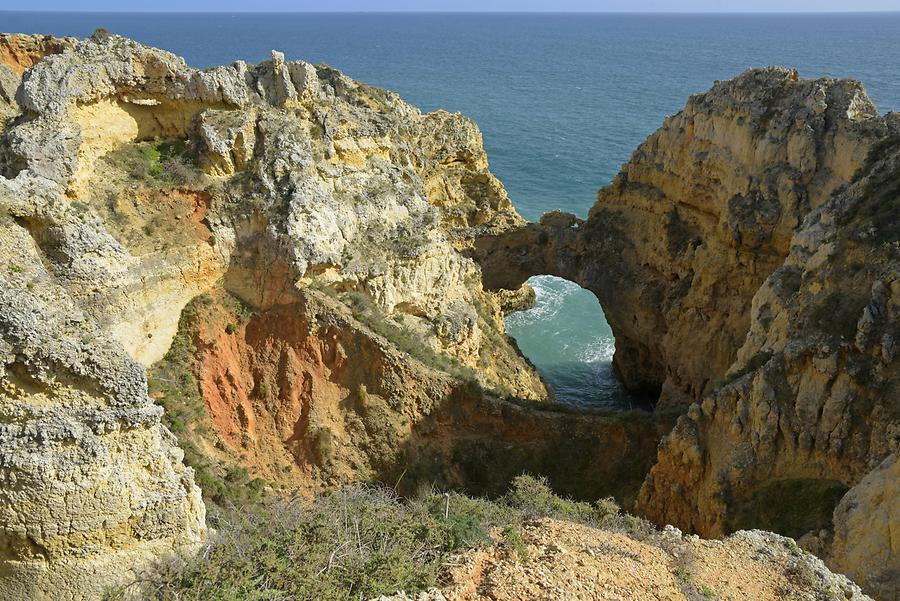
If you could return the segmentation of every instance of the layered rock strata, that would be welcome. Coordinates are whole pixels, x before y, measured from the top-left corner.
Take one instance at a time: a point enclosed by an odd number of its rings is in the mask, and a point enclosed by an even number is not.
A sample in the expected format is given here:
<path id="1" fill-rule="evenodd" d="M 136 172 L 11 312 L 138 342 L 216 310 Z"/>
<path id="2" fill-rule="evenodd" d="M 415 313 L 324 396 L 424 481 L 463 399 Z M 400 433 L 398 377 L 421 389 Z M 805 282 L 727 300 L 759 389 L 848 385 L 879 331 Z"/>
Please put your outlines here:
<path id="1" fill-rule="evenodd" d="M 897 530 L 900 502 L 892 477 L 900 440 L 900 372 L 895 342 L 900 334 L 900 210 L 900 147 L 897 143 L 900 121 L 893 116 L 887 120 L 894 134 L 874 150 L 869 163 L 854 181 L 809 215 L 793 237 L 789 256 L 754 295 L 749 333 L 721 387 L 687 412 L 662 446 L 657 463 L 643 488 L 639 507 L 657 519 L 678 522 L 706 534 L 717 535 L 751 523 L 759 527 L 784 530 L 793 515 L 796 537 L 813 528 L 809 542 L 830 553 L 832 564 L 869 588 L 878 598 L 893 599 L 900 593 L 900 545 L 891 533 Z"/>
<path id="2" fill-rule="evenodd" d="M 178 368 L 176 385 L 152 390 L 168 408 L 195 383 L 205 421 L 179 425 L 181 440 L 206 457 L 239 464 L 275 485 L 312 488 L 372 477 L 412 489 L 428 482 L 494 494 L 522 470 L 545 473 L 559 490 L 582 498 L 613 493 L 658 521 L 711 535 L 755 525 L 791 531 L 885 600 L 897 593 L 896 460 L 897 187 L 896 119 L 880 117 L 858 82 L 799 79 L 795 71 L 759 68 L 695 97 L 641 146 L 584 221 L 559 213 L 527 225 L 489 169 L 476 125 L 457 114 L 420 112 L 393 94 L 351 80 L 337 71 L 272 54 L 271 61 L 196 70 L 170 54 L 101 31 L 82 42 L 2 37 L 0 104 L 8 117 L 0 146 L 0 256 L 0 513 L 0 592 L 10 598 L 90 598 L 168 553 L 194 548 L 204 536 L 204 507 L 193 478 L 149 394 L 144 366 Z M 537 374 L 503 332 L 502 311 L 527 303 L 526 278 L 551 273 L 577 282 L 597 294 L 617 338 L 615 365 L 627 387 L 660 395 L 656 415 L 582 416 L 529 407 L 549 394 Z M 661 447 L 651 473 L 657 442 L 678 413 L 684 413 Z M 206 306 L 191 325 L 182 311 L 192 301 Z"/>
<path id="3" fill-rule="evenodd" d="M 594 499 L 612 494 L 630 505 L 652 463 L 660 437 L 673 427 L 675 416 L 638 412 L 615 415 L 583 415 L 540 403 L 525 404 L 498 398 L 477 385 L 428 366 L 426 357 L 416 359 L 359 319 L 333 294 L 307 289 L 296 292 L 295 301 L 241 318 L 227 298 L 203 297 L 189 307 L 194 316 L 178 336 L 192 346 L 189 369 L 196 377 L 207 417 L 186 423 L 185 442 L 200 449 L 225 472 L 237 456 L 252 475 L 294 490 L 308 490 L 360 480 L 385 482 L 410 495 L 423 486 L 461 489 L 490 496 L 503 494 L 514 477 L 528 471 L 546 475 L 556 491 L 580 498 Z M 163 381 L 157 398 L 168 407 L 181 393 Z M 159 375 L 164 381 L 173 379 L 168 373 Z"/>
<path id="4" fill-rule="evenodd" d="M 574 281 L 598 295 L 616 339 L 615 367 L 629 389 L 658 393 L 661 405 L 685 405 L 703 397 L 732 364 L 748 330 L 750 302 L 759 285 L 786 259 L 792 234 L 808 211 L 821 205 L 837 187 L 848 182 L 866 158 L 868 150 L 885 132 L 885 126 L 860 83 L 835 79 L 801 80 L 795 71 L 773 68 L 749 70 L 736 79 L 718 83 L 708 92 L 691 97 L 684 109 L 670 118 L 638 148 L 611 185 L 603 189 L 585 222 L 567 214 L 548 214 L 539 224 L 480 239 L 478 255 L 488 287 L 515 288 L 531 275 L 552 274 Z"/>

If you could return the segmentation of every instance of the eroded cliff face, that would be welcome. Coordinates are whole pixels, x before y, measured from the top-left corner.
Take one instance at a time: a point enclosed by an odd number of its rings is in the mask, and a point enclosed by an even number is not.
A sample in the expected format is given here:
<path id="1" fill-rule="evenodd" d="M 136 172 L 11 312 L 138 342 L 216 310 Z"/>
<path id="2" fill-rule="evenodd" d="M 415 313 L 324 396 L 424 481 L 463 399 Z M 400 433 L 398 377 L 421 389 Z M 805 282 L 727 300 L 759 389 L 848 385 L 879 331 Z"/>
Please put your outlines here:
<path id="1" fill-rule="evenodd" d="M 170 356 L 150 371 L 154 396 L 176 420 L 172 425 L 187 448 L 200 450 L 202 482 L 220 477 L 228 482 L 237 464 L 270 485 L 308 492 L 360 480 L 387 482 L 404 493 L 415 494 L 421 486 L 465 489 L 477 494 L 502 495 L 513 478 L 524 472 L 542 473 L 562 493 L 587 500 L 613 494 L 630 506 L 654 458 L 658 440 L 674 426 L 675 415 L 654 415 L 638 412 L 615 415 L 583 415 L 542 403 L 529 404 L 496 397 L 476 384 L 430 366 L 428 357 L 415 358 L 361 320 L 334 293 L 308 288 L 298 291 L 293 303 L 249 313 L 224 293 L 205 295 L 190 304 Z M 199 395 L 194 397 L 179 381 L 187 374 L 197 381 Z M 215 500 L 229 495 L 212 484 L 203 491 Z"/>
<path id="2" fill-rule="evenodd" d="M 659 394 L 660 405 L 684 405 L 702 398 L 732 364 L 748 330 L 750 300 L 765 278 L 784 262 L 793 231 L 807 212 L 823 203 L 837 187 L 849 181 L 885 128 L 860 83 L 830 79 L 801 80 L 794 71 L 771 68 L 751 70 L 690 99 L 682 111 L 669 119 L 640 146 L 609 187 L 602 189 L 586 222 L 561 214 L 546 216 L 542 223 L 479 241 L 479 254 L 488 287 L 513 288 L 530 275 L 549 273 L 574 281 L 598 295 L 616 339 L 615 366 L 627 387 Z"/>
<path id="3" fill-rule="evenodd" d="M 0 594 L 7 599 L 72 599 L 99 598 L 107 586 L 133 579 L 135 572 L 168 554 L 196 550 L 206 533 L 205 508 L 191 470 L 183 466 L 176 439 L 159 423 L 163 411 L 149 399 L 143 368 L 126 354 L 113 333 L 92 317 L 104 310 L 87 302 L 82 287 L 102 281 L 107 274 L 125 274 L 134 264 L 98 221 L 83 214 L 56 183 L 24 169 L 16 179 L 0 178 L 0 353 L 0 412 L 2 416 L 0 466 L 0 538 Z M 40 60 L 42 56 L 70 50 L 74 42 L 33 36 L 4 36 L 0 39 L 1 57 L 19 71 Z M 128 280 L 114 276 L 102 286 L 111 292 Z M 18 115 L 21 107 L 3 90 L 12 114 Z M 13 130 L 29 118 L 28 114 L 13 121 Z M 43 156 L 52 162 L 52 147 Z M 94 289 L 94 300 L 102 298 L 100 290 Z"/>
<path id="4" fill-rule="evenodd" d="M 440 112 L 424 115 L 391 93 L 360 84 L 327 67 L 286 61 L 276 52 L 268 62 L 195 71 L 173 55 L 101 32 L 65 52 L 18 62 L 24 69 L 0 148 L 0 215 L 4 244 L 0 252 L 0 317 L 2 449 L 0 592 L 7 598 L 92 598 L 172 551 L 191 550 L 205 535 L 204 508 L 193 475 L 148 393 L 145 369 L 170 353 L 184 307 L 199 295 L 240 300 L 249 317 L 196 333 L 198 388 L 211 431 L 198 438 L 201 454 L 235 464 L 276 485 L 310 488 L 390 473 L 400 477 L 403 451 L 413 443 L 436 448 L 448 464 L 460 463 L 445 442 L 428 442 L 416 432 L 417 421 L 462 401 L 482 403 L 482 389 L 539 401 L 548 395 L 539 376 L 503 333 L 501 298 L 483 290 L 478 266 L 463 254 L 477 232 L 499 232 L 522 223 L 499 182 L 490 173 L 476 125 L 461 116 Z M 646 470 L 660 432 L 650 423 L 634 429 Z"/>
<path id="5" fill-rule="evenodd" d="M 120 205 L 137 200 L 127 172 L 116 188 L 117 156 L 136 142 L 165 140 L 188 163 L 187 168 L 204 170 L 184 177 L 197 205 L 185 213 L 211 230 L 194 232 L 190 249 L 178 223 L 169 228 L 177 239 L 147 231 L 143 242 L 163 240 L 168 249 L 142 249 L 140 235 L 125 243 L 127 256 L 108 270 L 144 274 L 158 266 L 172 274 L 204 272 L 173 284 L 164 281 L 91 305 L 131 352 L 145 364 L 161 357 L 173 335 L 178 313 L 187 301 L 224 275 L 224 287 L 257 308 L 267 308 L 284 301 L 298 282 L 365 295 L 382 314 L 396 317 L 429 348 L 481 373 L 494 386 L 506 385 L 522 397 L 541 398 L 547 394 L 540 380 L 503 337 L 497 302 L 481 289 L 477 267 L 456 250 L 471 244 L 471 230 L 500 231 L 521 222 L 500 183 L 489 173 L 478 129 L 466 118 L 441 112 L 424 115 L 391 93 L 360 84 L 331 69 L 300 62 L 286 63 L 280 53 L 256 68 L 242 63 L 205 71 L 190 70 L 178 57 L 113 36 L 101 35 L 81 43 L 74 52 L 47 58 L 25 75 L 20 98 L 28 119 L 8 132 L 7 174 L 22 170 L 56 181 L 75 202 L 94 210 L 115 230 L 126 216 Z M 175 200 L 186 192 L 170 185 L 159 200 L 161 186 L 137 186 L 137 192 L 157 195 L 145 204 Z M 167 294 L 171 299 L 154 310 L 148 301 Z M 162 256 L 178 245 L 183 257 Z M 148 209 L 137 208 L 135 217 L 148 220 Z M 135 329 L 136 313 L 147 322 Z M 102 294 L 122 294 L 105 285 Z M 147 264 L 133 270 L 122 262 Z M 142 339 L 153 333 L 152 345 Z"/>
<path id="6" fill-rule="evenodd" d="M 4 243 L 0 255 L 0 352 L 2 468 L 0 479 L 0 519 L 3 542 L 0 558 L 0 589 L 6 599 L 79 599 L 99 596 L 106 585 L 132 577 L 132 571 L 164 554 L 196 547 L 205 533 L 204 507 L 190 470 L 180 463 L 182 454 L 173 436 L 160 425 L 161 409 L 149 399 L 143 369 L 124 352 L 111 335 L 96 324 L 53 270 L 17 208 L 23 198 L 59 224 L 70 219 L 65 208 L 53 208 L 46 183 L 26 177 L 0 181 L 0 227 Z"/>
<path id="7" fill-rule="evenodd" d="M 0 33 L 0 135 L 4 130 L 8 121 L 17 116 L 20 112 L 15 96 L 23 71 L 34 65 L 42 58 L 50 54 L 58 54 L 70 50 L 74 47 L 76 40 L 72 38 L 59 38 L 48 36 L 17 34 L 6 34 Z"/>
<path id="8" fill-rule="evenodd" d="M 659 459 L 643 487 L 635 508 L 658 523 L 670 523 L 711 537 L 741 528 L 762 527 L 797 537 L 885 599 L 896 599 L 899 548 L 893 533 L 900 504 L 887 479 L 898 447 L 897 365 L 895 359 L 897 241 L 900 237 L 896 160 L 897 116 L 880 117 L 859 83 L 829 79 L 801 80 L 794 71 L 771 68 L 750 71 L 691 99 L 683 111 L 671 118 L 639 148 L 610 186 L 602 190 L 586 221 L 561 213 L 546 214 L 540 222 L 476 240 L 475 251 L 489 287 L 514 288 L 528 276 L 547 272 L 575 281 L 597 294 L 616 337 L 615 366 L 628 387 L 659 393 L 658 407 L 682 407 L 686 412 L 660 449 Z M 866 514 L 881 525 L 871 535 L 861 527 Z M 879 558 L 879 567 L 861 561 L 863 555 Z"/>
<path id="9" fill-rule="evenodd" d="M 657 462 L 642 490 L 639 507 L 656 519 L 682 523 L 701 533 L 716 535 L 749 525 L 785 530 L 798 537 L 811 530 L 806 541 L 827 553 L 833 537 L 832 566 L 848 573 L 880 598 L 895 599 L 899 592 L 900 548 L 894 535 L 900 504 L 890 476 L 900 442 L 900 372 L 895 341 L 900 333 L 900 257 L 897 246 L 900 235 L 898 183 L 900 179 L 900 153 L 896 142 L 898 120 L 893 114 L 887 119 L 893 134 L 873 150 L 871 160 L 855 182 L 808 216 L 793 238 L 787 261 L 766 280 L 753 299 L 750 331 L 723 385 L 685 415 L 663 445 Z"/>
<path id="10" fill-rule="evenodd" d="M 656 519 L 708 534 L 759 525 L 785 530 L 765 509 L 794 494 L 815 511 L 790 524 L 806 542 L 887 599 L 896 589 L 896 460 L 897 164 L 893 120 L 879 117 L 859 83 L 831 80 L 804 81 L 785 69 L 752 70 L 697 97 L 641 146 L 584 221 L 560 213 L 526 225 L 489 169 L 475 124 L 446 112 L 423 114 L 393 94 L 351 80 L 337 71 L 272 54 L 271 61 L 195 71 L 174 55 L 101 32 L 77 44 L 2 45 L 20 68 L 0 90 L 10 117 L 0 147 L 0 285 L 0 536 L 0 593 L 11 598 L 92 598 L 168 553 L 195 548 L 205 534 L 203 502 L 176 442 L 182 443 L 208 495 L 241 470 L 273 486 L 308 490 L 373 477 L 409 491 L 430 482 L 493 495 L 523 470 L 547 475 L 557 491 L 592 500 L 611 493 Z M 661 394 L 656 414 L 580 415 L 549 410 L 542 380 L 504 334 L 502 312 L 527 301 L 526 277 L 551 273 L 578 282 L 598 295 L 617 338 L 616 366 L 629 388 Z M 886 525 L 875 536 L 865 530 L 870 514 Z M 887 567 L 879 572 L 866 563 L 873 554 Z"/>
<path id="11" fill-rule="evenodd" d="M 46 35 L 12 34 L 0 33 L 0 62 L 15 72 L 21 75 L 24 71 L 34 65 L 47 55 L 58 54 L 72 50 L 77 42 L 75 38 L 62 38 Z"/>

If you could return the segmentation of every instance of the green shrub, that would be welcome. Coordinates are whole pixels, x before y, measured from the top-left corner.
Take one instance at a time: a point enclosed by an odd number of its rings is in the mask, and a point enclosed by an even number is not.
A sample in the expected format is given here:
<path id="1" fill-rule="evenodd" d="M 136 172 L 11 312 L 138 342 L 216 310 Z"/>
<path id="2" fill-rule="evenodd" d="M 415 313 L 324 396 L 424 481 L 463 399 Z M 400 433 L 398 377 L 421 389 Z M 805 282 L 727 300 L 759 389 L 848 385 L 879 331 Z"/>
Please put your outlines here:
<path id="1" fill-rule="evenodd" d="M 310 428 L 309 432 L 310 436 L 314 441 L 314 449 L 320 461 L 324 461 L 330 458 L 334 450 L 334 437 L 332 432 L 326 428 Z"/>
<path id="2" fill-rule="evenodd" d="M 451 550 L 475 547 L 490 541 L 490 536 L 479 519 L 475 516 L 455 512 L 448 515 L 444 523 L 443 533 L 447 548 Z"/>
<path id="3" fill-rule="evenodd" d="M 106 163 L 119 170 L 124 172 L 132 179 L 163 187 L 206 184 L 206 177 L 194 165 L 188 154 L 187 146 L 184 140 L 155 140 L 126 144 L 104 156 Z"/>
<path id="4" fill-rule="evenodd" d="M 340 490 L 320 497 L 310 506 L 298 501 L 278 501 L 252 509 L 230 510 L 216 520 L 217 533 L 205 556 L 164 564 L 152 578 L 153 584 L 148 596 L 157 599 L 209 600 L 260 599 L 301 599 L 346 600 L 367 599 L 384 591 L 420 590 L 436 584 L 438 565 L 446 553 L 446 532 L 443 526 L 419 506 L 402 504 L 389 490 L 357 486 Z"/>
<path id="5" fill-rule="evenodd" d="M 502 536 L 503 544 L 507 546 L 522 561 L 527 561 L 529 556 L 527 545 L 526 545 L 520 529 L 513 526 L 505 526 L 502 531 Z"/>
<path id="6" fill-rule="evenodd" d="M 515 477 L 510 488 L 503 500 L 512 507 L 522 512 L 527 518 L 544 516 L 590 524 L 597 524 L 601 518 L 606 517 L 598 512 L 596 507 L 588 503 L 574 501 L 562 498 L 554 494 L 545 478 L 539 478 L 527 475 Z"/>
<path id="7" fill-rule="evenodd" d="M 211 512 L 211 524 L 216 531 L 207 550 L 197 556 L 164 563 L 135 583 L 147 598 L 189 600 L 289 599 L 354 600 L 402 590 L 412 593 L 437 585 L 442 571 L 459 551 L 491 544 L 493 531 L 499 543 L 525 562 L 529 553 L 522 534 L 523 521 L 537 517 L 573 515 L 590 521 L 609 517 L 612 506 L 608 500 L 596 507 L 555 497 L 541 480 L 526 475 L 517 479 L 505 498 L 495 501 L 427 490 L 419 499 L 401 500 L 392 489 L 357 485 L 322 494 L 312 502 L 271 498 L 259 503 Z M 122 598 L 129 590 L 114 591 L 111 598 Z M 198 482 L 205 482 L 205 476 L 198 472 Z M 534 501 L 525 500 L 527 495 L 537 495 Z"/>

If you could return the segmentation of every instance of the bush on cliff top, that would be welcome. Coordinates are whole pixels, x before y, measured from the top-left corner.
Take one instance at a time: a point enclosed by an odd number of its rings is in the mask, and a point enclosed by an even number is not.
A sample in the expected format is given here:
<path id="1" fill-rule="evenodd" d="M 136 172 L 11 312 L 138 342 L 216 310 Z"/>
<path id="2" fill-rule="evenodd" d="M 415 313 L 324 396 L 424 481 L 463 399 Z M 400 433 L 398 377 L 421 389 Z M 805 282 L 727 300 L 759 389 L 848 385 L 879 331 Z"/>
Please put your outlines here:
<path id="1" fill-rule="evenodd" d="M 154 573 L 140 578 L 130 587 L 109 594 L 110 599 L 120 599 L 140 588 L 151 599 L 206 600 L 281 599 L 357 600 L 402 590 L 412 593 L 439 584 L 441 572 L 454 553 L 489 544 L 496 539 L 525 560 L 528 552 L 521 539 L 521 526 L 525 520 L 538 517 L 569 519 L 616 529 L 629 529 L 632 525 L 610 500 L 594 505 L 570 501 L 554 495 L 544 480 L 523 476 L 516 479 L 507 495 L 498 501 L 429 492 L 414 500 L 401 500 L 391 489 L 356 485 L 323 494 L 311 502 L 279 499 L 252 506 L 215 513 L 210 520 L 216 531 L 207 548 L 196 556 L 164 564 Z"/>

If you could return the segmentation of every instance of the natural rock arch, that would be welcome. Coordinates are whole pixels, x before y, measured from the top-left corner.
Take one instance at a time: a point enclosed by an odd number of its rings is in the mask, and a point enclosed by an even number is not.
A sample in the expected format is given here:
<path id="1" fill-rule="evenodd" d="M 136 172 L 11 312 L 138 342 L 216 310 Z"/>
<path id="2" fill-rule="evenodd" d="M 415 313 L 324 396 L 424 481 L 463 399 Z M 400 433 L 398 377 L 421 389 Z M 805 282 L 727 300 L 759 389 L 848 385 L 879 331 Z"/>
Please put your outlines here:
<path id="1" fill-rule="evenodd" d="M 626 263 L 611 265 L 597 261 L 597 255 L 621 256 L 628 251 L 618 238 L 603 235 L 605 230 L 597 221 L 582 220 L 571 214 L 560 212 L 552 212 L 544 215 L 538 223 L 529 223 L 520 228 L 495 235 L 476 238 L 473 256 L 481 267 L 485 287 L 489 289 L 518 289 L 531 277 L 541 275 L 555 276 L 575 283 L 594 294 L 613 329 L 616 345 L 613 364 L 625 387 L 631 392 L 654 398 L 658 397 L 664 378 L 664 367 L 658 359 L 659 353 L 651 348 L 652 342 L 644 340 L 628 328 L 628 320 L 617 317 L 623 307 L 641 307 L 641 299 L 617 294 L 619 290 L 628 290 L 625 284 L 630 276 Z"/>

